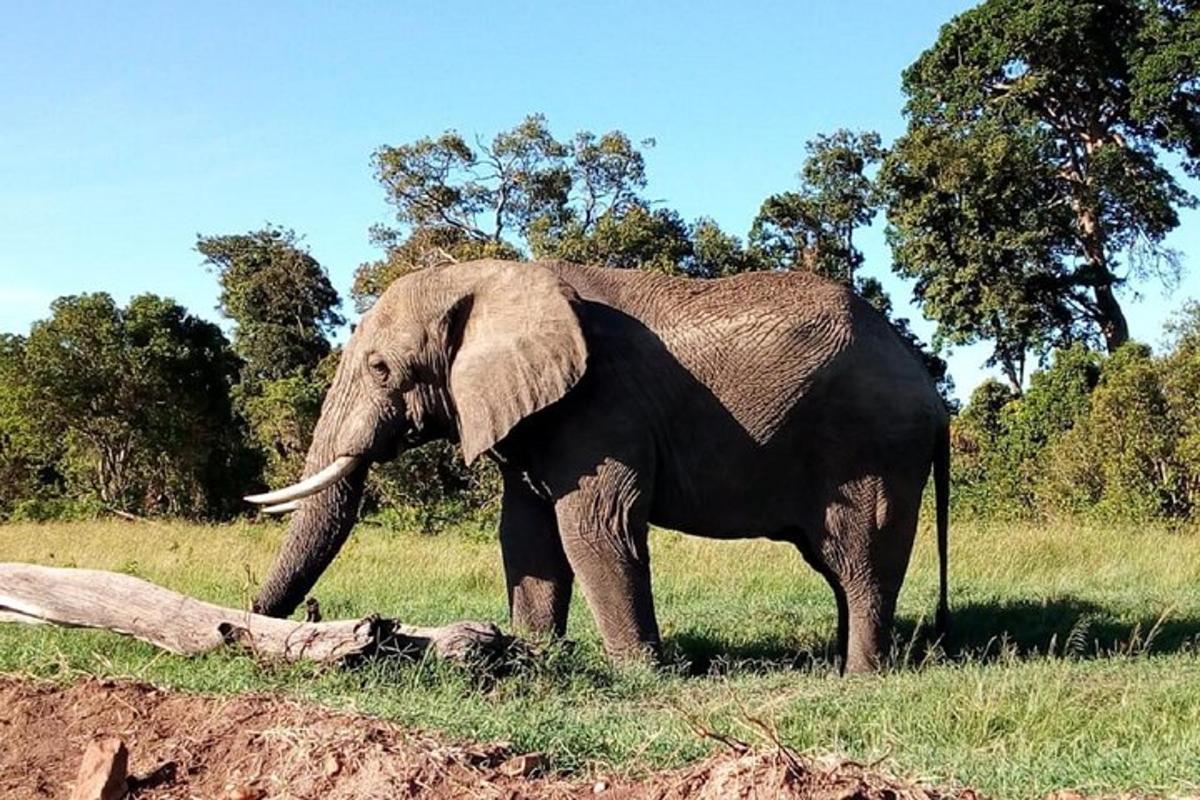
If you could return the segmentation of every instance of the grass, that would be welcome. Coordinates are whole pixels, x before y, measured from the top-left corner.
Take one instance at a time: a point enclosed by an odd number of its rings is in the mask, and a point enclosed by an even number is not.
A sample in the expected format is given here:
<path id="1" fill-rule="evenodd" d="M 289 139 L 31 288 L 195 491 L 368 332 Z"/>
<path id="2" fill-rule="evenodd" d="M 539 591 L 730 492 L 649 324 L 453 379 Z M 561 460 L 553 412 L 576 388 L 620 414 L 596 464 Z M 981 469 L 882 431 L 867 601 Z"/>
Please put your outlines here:
<path id="1" fill-rule="evenodd" d="M 1200 782 L 1200 532 L 1086 525 L 959 525 L 952 529 L 951 569 L 956 635 L 947 652 L 928 646 L 924 622 L 934 608 L 936 569 L 930 531 L 923 531 L 902 599 L 895 667 L 882 676 L 839 678 L 829 662 L 835 617 L 830 591 L 788 546 L 764 541 L 716 542 L 656 531 L 652 547 L 658 613 L 673 666 L 665 670 L 613 669 L 604 661 L 588 611 L 577 592 L 569 629 L 576 646 L 552 648 L 544 659 L 499 678 L 433 662 L 377 664 L 355 671 L 261 665 L 233 653 L 186 660 L 107 633 L 0 625 L 0 670 L 64 679 L 83 673 L 134 677 L 181 689 L 218 693 L 268 689 L 463 737 L 510 740 L 517 748 L 546 751 L 560 769 L 641 771 L 686 763 L 716 746 L 695 734 L 692 722 L 751 741 L 757 738 L 746 718 L 764 719 L 800 750 L 841 753 L 862 762 L 882 760 L 902 775 L 965 783 L 998 797 L 1032 797 L 1066 787 L 1091 792 L 1193 793 Z M 94 524 L 0 525 L 0 559 L 125 571 L 214 602 L 244 605 L 277 548 L 283 529 L 274 525 Z M 461 618 L 506 621 L 498 545 L 454 533 L 431 537 L 361 527 L 316 589 L 327 619 L 376 612 L 421 624 Z"/>

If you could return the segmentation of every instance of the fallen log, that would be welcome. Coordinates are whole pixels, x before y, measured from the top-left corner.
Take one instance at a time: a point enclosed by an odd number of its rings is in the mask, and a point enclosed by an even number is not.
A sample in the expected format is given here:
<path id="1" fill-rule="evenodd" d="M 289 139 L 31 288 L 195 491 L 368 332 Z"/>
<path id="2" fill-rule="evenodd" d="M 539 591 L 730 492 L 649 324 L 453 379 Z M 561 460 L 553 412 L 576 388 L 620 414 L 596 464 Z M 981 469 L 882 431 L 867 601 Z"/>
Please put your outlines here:
<path id="1" fill-rule="evenodd" d="M 244 647 L 258 655 L 290 661 L 342 662 L 385 653 L 419 653 L 429 650 L 443 658 L 462 661 L 477 655 L 495 655 L 507 649 L 513 641 L 492 624 L 467 621 L 436 627 L 420 627 L 374 616 L 359 619 L 322 622 L 297 621 L 274 618 L 204 602 L 132 576 L 105 571 L 50 567 L 20 563 L 0 563 L 0 621 L 105 629 L 134 637 L 176 654 L 197 655 L 232 645 Z"/>

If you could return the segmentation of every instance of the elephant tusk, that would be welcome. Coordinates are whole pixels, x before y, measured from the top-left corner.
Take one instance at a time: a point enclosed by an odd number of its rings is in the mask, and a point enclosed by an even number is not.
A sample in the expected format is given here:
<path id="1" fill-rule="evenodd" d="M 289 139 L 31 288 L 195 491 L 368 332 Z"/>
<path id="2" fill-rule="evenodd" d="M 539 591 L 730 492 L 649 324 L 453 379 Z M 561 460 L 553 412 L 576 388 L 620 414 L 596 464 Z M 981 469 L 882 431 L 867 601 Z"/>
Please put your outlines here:
<path id="1" fill-rule="evenodd" d="M 298 510 L 300 506 L 300 501 L 292 501 L 263 507 L 260 509 L 261 513 L 267 514 L 280 515 L 293 512 Z"/>
<path id="2" fill-rule="evenodd" d="M 259 505 L 281 505 L 313 495 L 341 480 L 353 471 L 360 462 L 359 456 L 341 456 L 321 471 L 298 483 L 275 491 L 244 497 L 246 501 Z"/>

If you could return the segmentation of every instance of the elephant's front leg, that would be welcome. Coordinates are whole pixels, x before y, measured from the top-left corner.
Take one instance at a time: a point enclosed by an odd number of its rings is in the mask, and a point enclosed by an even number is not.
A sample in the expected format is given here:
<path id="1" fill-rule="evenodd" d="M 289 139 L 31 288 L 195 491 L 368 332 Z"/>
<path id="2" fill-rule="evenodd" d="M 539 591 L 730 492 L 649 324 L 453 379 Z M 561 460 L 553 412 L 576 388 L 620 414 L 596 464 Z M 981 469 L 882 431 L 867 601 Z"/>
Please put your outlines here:
<path id="1" fill-rule="evenodd" d="M 653 604 L 648 546 L 647 497 L 638 475 L 628 467 L 611 459 L 603 462 L 594 472 L 581 478 L 577 488 L 561 498 L 556 504 L 558 523 L 565 553 L 576 575 L 600 632 L 608 655 L 617 660 L 656 658 L 660 655 L 660 638 Z"/>
<path id="2" fill-rule="evenodd" d="M 553 504 L 536 496 L 518 475 L 505 473 L 500 526 L 500 538 L 512 625 L 518 631 L 540 635 L 561 635 L 565 633 L 572 588 L 573 575 L 562 545 Z"/>

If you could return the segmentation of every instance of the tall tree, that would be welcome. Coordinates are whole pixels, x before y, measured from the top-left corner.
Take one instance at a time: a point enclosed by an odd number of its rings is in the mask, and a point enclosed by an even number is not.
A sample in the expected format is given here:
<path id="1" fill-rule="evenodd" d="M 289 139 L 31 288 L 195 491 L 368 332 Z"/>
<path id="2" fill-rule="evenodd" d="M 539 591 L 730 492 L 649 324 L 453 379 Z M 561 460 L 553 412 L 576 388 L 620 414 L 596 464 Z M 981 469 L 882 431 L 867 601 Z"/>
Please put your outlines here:
<path id="1" fill-rule="evenodd" d="M 218 277 L 220 288 L 219 310 L 235 323 L 234 346 L 245 362 L 234 395 L 238 411 L 249 424 L 252 438 L 265 463 L 265 480 L 269 483 L 294 481 L 298 477 L 336 361 L 329 337 L 344 321 L 338 310 L 341 301 L 323 266 L 306 250 L 294 231 L 271 226 L 244 234 L 199 237 L 196 246 Z"/>
<path id="2" fill-rule="evenodd" d="M 750 241 L 770 269 L 807 269 L 852 285 L 864 258 L 854 243 L 855 231 L 872 222 L 879 209 L 876 186 L 868 171 L 879 164 L 885 154 L 878 132 L 857 133 L 841 128 L 832 134 L 822 134 L 806 144 L 806 157 L 800 173 L 801 188 L 773 195 L 765 201 L 752 225 Z"/>
<path id="3" fill-rule="evenodd" d="M 889 229 L 898 273 L 917 280 L 916 292 L 944 338 L 959 344 L 988 338 L 995 343 L 994 357 L 1017 388 L 1023 378 L 1025 354 L 1099 335 L 1111 351 L 1128 339 L 1128 327 L 1116 291 L 1127 280 L 1157 274 L 1170 280 L 1177 268 L 1175 255 L 1163 246 L 1164 237 L 1178 224 L 1177 208 L 1196 203 L 1162 164 L 1163 153 L 1175 153 L 1193 175 L 1200 169 L 1200 10 L 1192 0 L 989 0 L 944 25 L 937 41 L 903 74 L 908 131 L 893 148 L 883 173 L 889 196 Z"/>
<path id="4" fill-rule="evenodd" d="M 488 141 L 470 142 L 454 131 L 396 146 L 381 146 L 373 156 L 376 175 L 396 213 L 399 228 L 379 227 L 372 230 L 372 240 L 384 250 L 384 258 L 359 267 L 352 293 L 359 307 L 364 309 L 395 277 L 429 265 L 485 257 L 560 258 L 622 268 L 636 267 L 708 277 L 743 270 L 747 256 L 739 240 L 722 232 L 710 219 L 688 224 L 673 210 L 657 207 L 643 195 L 646 183 L 644 150 L 653 146 L 653 139 L 636 142 L 619 130 L 598 135 L 584 130 L 568 140 L 555 139 L 544 116 L 534 114 Z"/>
<path id="5" fill-rule="evenodd" d="M 292 230 L 269 226 L 244 234 L 198 237 L 196 248 L 206 259 L 205 263 L 216 272 L 220 286 L 219 311 L 235 323 L 234 346 L 246 363 L 245 377 L 252 380 L 272 380 L 312 371 L 330 351 L 329 335 L 345 322 L 339 312 L 340 299 L 323 266 L 313 258 Z"/>

